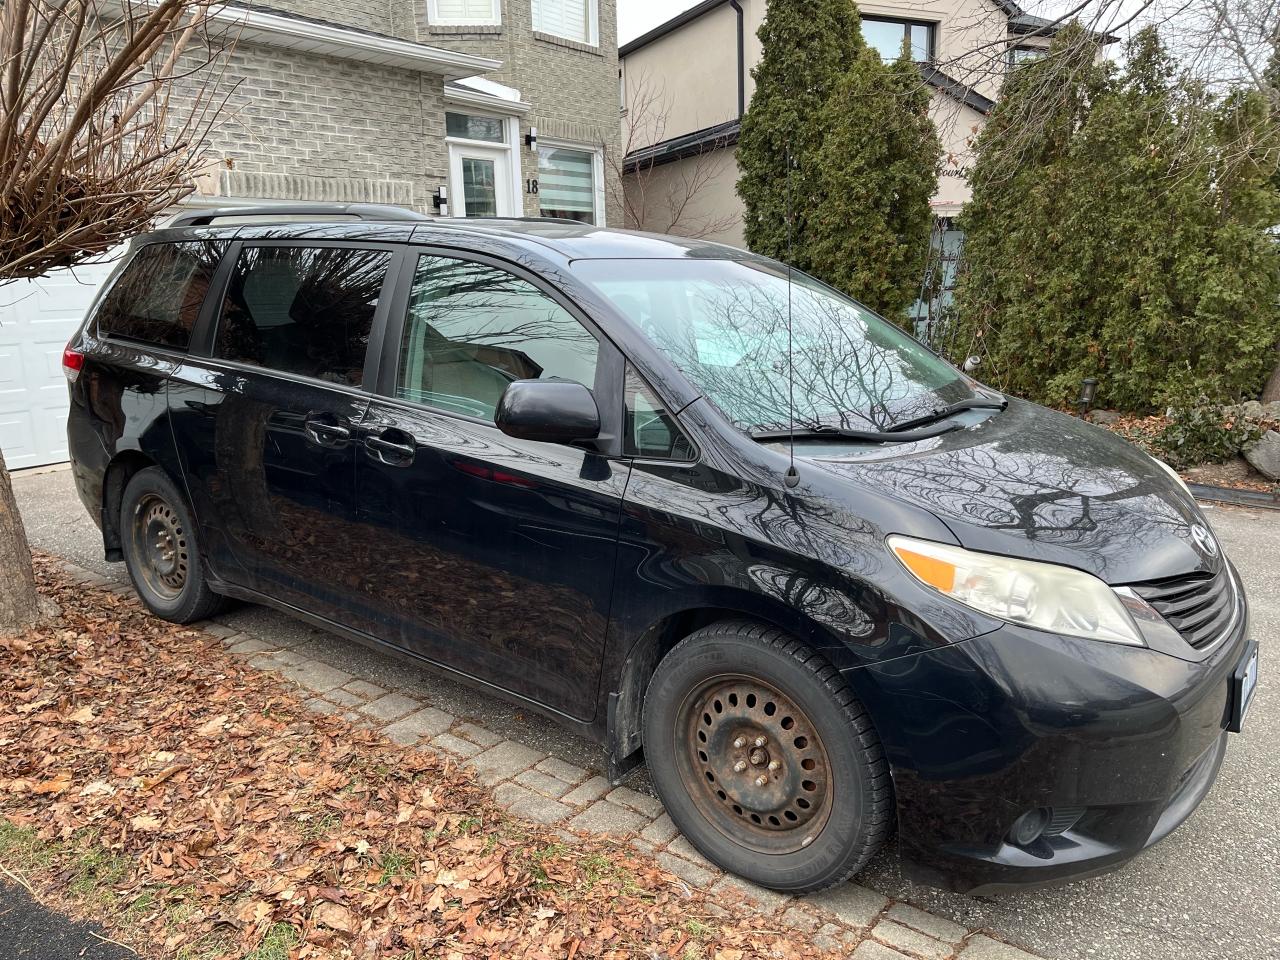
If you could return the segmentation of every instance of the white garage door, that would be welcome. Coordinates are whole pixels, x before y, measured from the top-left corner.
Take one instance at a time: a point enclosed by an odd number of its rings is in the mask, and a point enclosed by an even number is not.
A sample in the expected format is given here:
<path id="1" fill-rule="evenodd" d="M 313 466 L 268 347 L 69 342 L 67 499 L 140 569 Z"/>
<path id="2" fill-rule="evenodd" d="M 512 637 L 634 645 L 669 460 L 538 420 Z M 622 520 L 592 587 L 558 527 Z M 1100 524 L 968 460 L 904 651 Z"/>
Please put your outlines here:
<path id="1" fill-rule="evenodd" d="M 112 264 L 97 264 L 56 271 L 37 281 L 20 281 L 0 286 L 0 447 L 10 470 L 67 460 L 66 425 L 68 394 L 61 363 L 63 349 L 85 314 L 97 290 L 112 269 Z"/>

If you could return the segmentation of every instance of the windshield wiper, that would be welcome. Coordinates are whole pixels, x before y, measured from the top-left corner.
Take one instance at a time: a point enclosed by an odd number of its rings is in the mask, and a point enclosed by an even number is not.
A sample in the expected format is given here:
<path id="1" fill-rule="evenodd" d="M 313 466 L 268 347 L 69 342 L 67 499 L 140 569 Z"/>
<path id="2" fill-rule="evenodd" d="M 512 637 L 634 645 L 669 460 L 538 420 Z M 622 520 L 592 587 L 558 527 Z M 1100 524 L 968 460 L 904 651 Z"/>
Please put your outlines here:
<path id="1" fill-rule="evenodd" d="M 889 431 L 856 430 L 824 425 L 808 427 L 798 427 L 793 431 L 785 429 L 758 430 L 750 433 L 751 438 L 758 441 L 787 440 L 793 436 L 798 439 L 847 439 L 883 443 L 902 443 L 932 438 L 962 428 L 959 423 L 944 423 L 934 427 L 915 430 L 903 430 L 895 429 Z"/>
<path id="2" fill-rule="evenodd" d="M 917 428 L 941 421 L 959 412 L 976 409 L 987 409 L 1004 410 L 1008 405 L 1008 400 L 1004 398 L 975 397 L 950 404 L 944 407 L 935 408 L 931 413 L 895 424 L 886 428 L 888 432 L 895 433 L 912 431 Z"/>

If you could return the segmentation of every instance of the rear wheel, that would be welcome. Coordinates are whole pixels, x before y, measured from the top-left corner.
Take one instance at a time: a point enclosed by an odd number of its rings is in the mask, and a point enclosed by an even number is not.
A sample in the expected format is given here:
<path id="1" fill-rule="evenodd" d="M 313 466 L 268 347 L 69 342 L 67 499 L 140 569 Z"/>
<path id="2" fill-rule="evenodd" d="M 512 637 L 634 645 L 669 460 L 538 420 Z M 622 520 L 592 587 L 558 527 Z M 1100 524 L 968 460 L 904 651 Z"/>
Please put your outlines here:
<path id="1" fill-rule="evenodd" d="M 178 623 L 188 623 L 208 618 L 221 606 L 223 600 L 208 587 L 191 516 L 184 497 L 162 469 L 153 467 L 140 471 L 131 478 L 123 493 L 120 525 L 125 562 L 135 589 L 150 611 L 167 620 Z"/>
<path id="2" fill-rule="evenodd" d="M 813 651 L 776 630 L 749 623 L 720 623 L 697 631 L 674 648 L 659 665 L 650 684 L 644 707 L 644 746 L 653 782 L 678 828 L 704 855 L 728 870 L 766 887 L 794 892 L 812 891 L 836 884 L 861 869 L 887 837 L 892 823 L 892 794 L 887 763 L 868 716 L 838 672 Z"/>

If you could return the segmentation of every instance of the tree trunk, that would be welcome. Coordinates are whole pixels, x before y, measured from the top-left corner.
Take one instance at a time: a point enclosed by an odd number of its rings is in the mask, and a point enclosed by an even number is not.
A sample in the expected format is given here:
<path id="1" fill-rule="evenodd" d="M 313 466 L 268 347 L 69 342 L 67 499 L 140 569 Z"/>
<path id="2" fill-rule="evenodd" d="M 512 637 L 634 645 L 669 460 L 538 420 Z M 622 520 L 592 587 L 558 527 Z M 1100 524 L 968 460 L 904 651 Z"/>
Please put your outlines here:
<path id="1" fill-rule="evenodd" d="M 1271 402 L 1280 401 L 1280 353 L 1278 353 L 1277 363 L 1270 376 L 1263 390 L 1261 397 L 1261 402 L 1265 404 Z"/>
<path id="2" fill-rule="evenodd" d="M 3 456 L 0 451 L 0 632 L 10 632 L 32 625 L 39 617 L 39 598 L 36 590 L 30 550 Z"/>

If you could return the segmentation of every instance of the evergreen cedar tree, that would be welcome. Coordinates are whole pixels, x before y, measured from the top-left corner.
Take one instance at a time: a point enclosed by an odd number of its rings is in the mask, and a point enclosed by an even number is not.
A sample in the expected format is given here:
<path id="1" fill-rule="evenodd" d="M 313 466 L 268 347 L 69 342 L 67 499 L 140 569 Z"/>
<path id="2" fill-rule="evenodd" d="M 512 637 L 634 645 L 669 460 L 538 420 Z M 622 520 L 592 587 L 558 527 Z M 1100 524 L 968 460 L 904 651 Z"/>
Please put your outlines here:
<path id="1" fill-rule="evenodd" d="M 1179 76 L 1155 29 L 1144 30 L 1130 42 L 1123 71 L 1095 56 L 1096 48 L 1076 26 L 1057 37 L 1047 58 L 1021 66 L 1010 75 L 989 124 L 978 138 L 972 179 L 973 197 L 960 218 L 967 242 L 951 342 L 955 357 L 977 352 L 988 360 L 984 372 L 1003 389 L 1054 406 L 1072 402 L 1084 377 L 1098 378 L 1100 404 L 1138 413 L 1172 403 L 1255 397 L 1273 363 L 1280 329 L 1280 261 L 1271 228 L 1280 221 L 1280 205 L 1272 179 L 1277 168 L 1277 136 L 1264 97 L 1240 90 L 1217 98 Z"/>
<path id="2" fill-rule="evenodd" d="M 919 288 L 932 224 L 929 200 L 935 191 L 942 146 L 927 114 L 929 95 L 917 69 L 907 57 L 887 66 L 862 40 L 858 10 L 849 0 L 772 0 L 759 32 L 764 54 L 752 73 L 757 87 L 743 121 L 737 156 L 740 170 L 738 191 L 745 204 L 745 234 L 749 248 L 807 271 L 900 322 Z M 788 189 L 791 197 L 792 239 L 789 251 L 787 226 Z M 794 162 L 788 185 L 787 154 Z"/>

